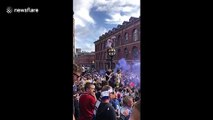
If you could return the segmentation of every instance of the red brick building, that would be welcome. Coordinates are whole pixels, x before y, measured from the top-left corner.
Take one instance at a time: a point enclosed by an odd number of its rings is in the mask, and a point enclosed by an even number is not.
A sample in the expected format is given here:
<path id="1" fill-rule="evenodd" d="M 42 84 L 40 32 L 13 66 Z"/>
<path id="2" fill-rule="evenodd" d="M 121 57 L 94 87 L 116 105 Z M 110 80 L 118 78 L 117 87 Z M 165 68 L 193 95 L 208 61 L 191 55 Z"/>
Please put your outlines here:
<path id="1" fill-rule="evenodd" d="M 107 54 L 106 44 L 107 40 L 113 38 L 111 37 L 115 36 L 115 39 L 113 39 L 112 47 L 115 48 L 116 52 L 116 54 L 113 59 L 113 61 L 116 65 L 120 59 L 125 58 L 129 65 L 130 63 L 130 65 L 135 61 L 140 61 L 140 40 L 141 36 L 140 27 L 140 17 L 138 18 L 132 17 L 128 20 L 130 21 L 124 21 L 122 25 L 119 25 L 101 36 L 100 36 L 98 40 L 94 42 L 95 46 L 95 65 L 97 70 L 106 69 L 110 68 L 109 67 L 108 61 L 106 59 L 110 57 Z"/>
<path id="2" fill-rule="evenodd" d="M 78 53 L 77 57 L 75 58 L 75 62 L 79 65 L 84 65 L 86 67 L 90 67 L 94 64 L 95 58 L 95 53 L 93 52 L 80 52 L 82 53 Z"/>

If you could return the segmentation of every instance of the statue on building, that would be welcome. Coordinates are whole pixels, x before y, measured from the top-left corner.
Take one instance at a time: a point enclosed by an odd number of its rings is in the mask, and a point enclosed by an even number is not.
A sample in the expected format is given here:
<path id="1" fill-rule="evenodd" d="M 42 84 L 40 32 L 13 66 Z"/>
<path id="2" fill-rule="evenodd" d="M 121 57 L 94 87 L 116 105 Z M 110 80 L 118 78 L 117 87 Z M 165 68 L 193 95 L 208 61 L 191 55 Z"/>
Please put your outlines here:
<path id="1" fill-rule="evenodd" d="M 112 47 L 113 41 L 116 37 L 114 36 L 112 37 L 110 38 L 112 39 L 108 39 L 106 44 L 106 48 L 112 48 L 113 46 Z"/>

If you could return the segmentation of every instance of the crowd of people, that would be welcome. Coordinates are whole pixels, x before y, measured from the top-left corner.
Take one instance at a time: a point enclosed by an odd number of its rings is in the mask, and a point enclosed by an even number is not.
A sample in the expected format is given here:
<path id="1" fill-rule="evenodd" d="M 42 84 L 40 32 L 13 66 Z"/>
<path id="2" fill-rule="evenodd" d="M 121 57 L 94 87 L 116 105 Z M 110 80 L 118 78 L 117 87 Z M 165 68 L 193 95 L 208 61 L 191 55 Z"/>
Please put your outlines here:
<path id="1" fill-rule="evenodd" d="M 120 68 L 115 71 L 109 69 L 103 74 L 98 73 L 95 69 L 89 71 L 85 71 L 83 67 L 76 64 L 73 64 L 73 119 L 78 120 L 139 120 L 140 118 L 141 95 L 140 86 L 140 80 L 138 76 L 133 74 L 129 72 L 124 74 Z"/>

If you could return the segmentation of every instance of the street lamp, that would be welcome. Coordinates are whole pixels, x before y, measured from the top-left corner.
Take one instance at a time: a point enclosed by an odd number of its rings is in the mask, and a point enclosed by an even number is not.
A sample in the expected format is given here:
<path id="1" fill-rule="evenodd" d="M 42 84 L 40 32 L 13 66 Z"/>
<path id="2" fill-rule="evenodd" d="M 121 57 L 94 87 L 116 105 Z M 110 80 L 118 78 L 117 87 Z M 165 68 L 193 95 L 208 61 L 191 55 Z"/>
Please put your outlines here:
<path id="1" fill-rule="evenodd" d="M 113 56 L 114 57 L 116 53 L 116 52 L 114 48 L 110 47 L 111 48 L 108 48 L 107 52 L 110 57 L 110 69 L 112 69 Z"/>

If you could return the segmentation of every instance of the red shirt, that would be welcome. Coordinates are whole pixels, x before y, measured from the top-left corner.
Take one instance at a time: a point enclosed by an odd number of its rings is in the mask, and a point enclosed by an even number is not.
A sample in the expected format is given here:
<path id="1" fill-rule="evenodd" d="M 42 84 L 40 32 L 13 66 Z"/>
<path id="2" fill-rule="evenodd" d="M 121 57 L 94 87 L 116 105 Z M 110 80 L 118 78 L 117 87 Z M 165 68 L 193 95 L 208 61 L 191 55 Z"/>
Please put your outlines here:
<path id="1" fill-rule="evenodd" d="M 83 93 L 80 97 L 79 101 L 80 115 L 80 116 L 79 120 L 92 120 L 93 116 L 93 112 L 95 108 L 95 105 L 96 101 L 94 97 L 95 96 L 90 95 L 92 94 L 87 93 Z"/>

